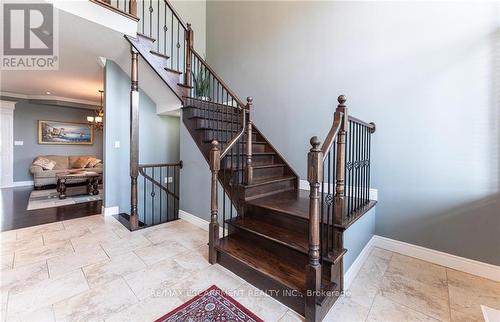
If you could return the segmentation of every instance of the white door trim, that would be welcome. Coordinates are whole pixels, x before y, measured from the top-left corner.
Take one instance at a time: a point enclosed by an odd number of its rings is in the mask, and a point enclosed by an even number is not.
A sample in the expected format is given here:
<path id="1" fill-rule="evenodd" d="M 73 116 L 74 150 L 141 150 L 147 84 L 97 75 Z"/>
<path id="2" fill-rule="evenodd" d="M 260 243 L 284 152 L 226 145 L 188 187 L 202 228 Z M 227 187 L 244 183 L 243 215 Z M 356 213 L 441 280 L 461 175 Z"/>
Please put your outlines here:
<path id="1" fill-rule="evenodd" d="M 14 113 L 16 102 L 0 100 L 0 187 L 12 186 L 13 182 L 13 151 Z"/>

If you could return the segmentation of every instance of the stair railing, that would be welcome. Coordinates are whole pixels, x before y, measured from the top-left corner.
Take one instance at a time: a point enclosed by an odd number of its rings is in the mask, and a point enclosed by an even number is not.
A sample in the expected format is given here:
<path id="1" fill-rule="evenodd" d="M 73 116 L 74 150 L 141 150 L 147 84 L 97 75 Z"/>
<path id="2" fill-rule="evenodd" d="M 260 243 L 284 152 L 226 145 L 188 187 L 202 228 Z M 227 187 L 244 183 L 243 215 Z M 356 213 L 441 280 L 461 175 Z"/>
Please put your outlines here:
<path id="1" fill-rule="evenodd" d="M 182 161 L 172 163 L 150 164 L 139 164 L 138 169 L 142 180 L 138 179 L 139 190 L 143 193 L 139 193 L 138 200 L 138 219 L 141 226 L 151 226 L 167 222 L 178 219 L 179 201 L 179 193 L 180 171 L 183 165 Z"/>
<path id="2" fill-rule="evenodd" d="M 180 72 L 184 75 L 189 74 L 186 57 L 190 57 L 188 51 L 192 47 L 193 39 L 193 32 L 190 25 L 185 23 L 172 5 L 167 0 L 137 0 L 137 14 L 139 19 L 138 28 L 138 32 L 148 37 L 155 39 L 155 43 L 153 47 L 154 52 L 161 56 L 168 57 L 167 67 L 172 70 Z M 186 78 L 183 83 L 187 84 Z"/>
<path id="3" fill-rule="evenodd" d="M 222 238 L 226 236 L 227 232 L 226 225 L 226 219 L 231 220 L 240 211 L 239 202 L 236 198 L 240 184 L 246 184 L 249 180 L 248 164 L 251 166 L 252 133 L 250 117 L 253 104 L 252 98 L 248 96 L 246 108 L 241 113 L 242 117 L 241 122 L 242 126 L 240 130 L 225 147 L 223 151 L 218 140 L 214 139 L 211 144 L 211 149 L 209 155 L 209 164 L 211 172 L 211 218 L 209 228 L 209 262 L 213 264 L 217 262 L 216 255 L 217 257 L 216 247 L 222 230 Z M 218 214 L 219 210 L 218 185 L 219 180 L 223 189 L 222 206 L 222 229 L 220 229 Z M 242 140 L 245 136 L 246 131 L 247 142 L 243 144 Z M 247 153 L 245 158 L 244 151 Z"/>
<path id="4" fill-rule="evenodd" d="M 314 320 L 318 314 L 316 303 L 318 298 L 322 296 L 322 261 L 324 257 L 340 257 L 338 264 L 340 283 L 338 290 L 343 291 L 343 258 L 337 255 L 344 252 L 343 243 L 343 234 L 336 228 L 345 229 L 345 223 L 361 209 L 369 205 L 370 201 L 369 191 L 370 185 L 370 150 L 371 136 L 375 131 L 375 123 L 367 123 L 348 115 L 348 110 L 345 104 L 347 98 L 342 94 L 338 99 L 338 105 L 335 111 L 332 125 L 322 146 L 317 136 L 311 138 L 310 142 L 312 147 L 308 155 L 308 179 L 310 186 L 309 228 L 309 261 L 306 272 L 306 286 L 310 294 L 306 298 L 306 320 Z"/>

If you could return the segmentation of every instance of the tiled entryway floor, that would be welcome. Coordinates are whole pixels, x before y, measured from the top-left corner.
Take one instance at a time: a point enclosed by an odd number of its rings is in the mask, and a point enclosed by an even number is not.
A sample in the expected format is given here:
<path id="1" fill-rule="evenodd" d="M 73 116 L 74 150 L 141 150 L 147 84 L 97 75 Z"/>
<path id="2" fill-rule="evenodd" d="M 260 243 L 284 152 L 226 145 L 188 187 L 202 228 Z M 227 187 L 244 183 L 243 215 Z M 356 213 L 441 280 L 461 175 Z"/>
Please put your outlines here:
<path id="1" fill-rule="evenodd" d="M 113 218 L 98 215 L 1 233 L 1 301 L 2 321 L 152 321 L 194 296 L 194 292 L 204 290 L 214 283 L 266 321 L 301 321 L 301 317 L 270 297 L 261 293 L 242 279 L 218 265 L 210 265 L 207 261 L 207 232 L 181 220 L 131 233 Z M 351 286 L 350 295 L 340 299 L 327 316 L 326 321 L 436 321 L 482 321 L 480 303 L 500 310 L 500 283 L 481 278 L 380 249 L 375 248 Z"/>

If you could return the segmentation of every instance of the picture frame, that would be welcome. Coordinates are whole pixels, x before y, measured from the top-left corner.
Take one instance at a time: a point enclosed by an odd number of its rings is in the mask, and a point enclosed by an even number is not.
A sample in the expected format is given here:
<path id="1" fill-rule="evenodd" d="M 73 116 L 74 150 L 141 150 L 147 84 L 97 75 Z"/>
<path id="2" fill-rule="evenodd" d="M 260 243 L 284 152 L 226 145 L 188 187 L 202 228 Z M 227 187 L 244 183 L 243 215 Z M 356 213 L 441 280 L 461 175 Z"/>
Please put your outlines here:
<path id="1" fill-rule="evenodd" d="M 38 120 L 38 144 L 47 145 L 93 145 L 94 141 L 94 127 L 86 123 L 64 121 L 46 120 Z"/>

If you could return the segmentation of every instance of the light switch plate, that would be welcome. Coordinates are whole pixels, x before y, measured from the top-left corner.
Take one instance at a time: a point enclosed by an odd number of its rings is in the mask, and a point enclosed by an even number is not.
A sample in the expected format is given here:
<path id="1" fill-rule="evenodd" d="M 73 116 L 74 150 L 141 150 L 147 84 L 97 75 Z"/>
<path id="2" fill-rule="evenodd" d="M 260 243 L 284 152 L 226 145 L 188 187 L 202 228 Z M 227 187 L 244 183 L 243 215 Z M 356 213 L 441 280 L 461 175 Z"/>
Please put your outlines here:
<path id="1" fill-rule="evenodd" d="M 116 148 L 120 148 L 120 141 L 115 141 L 114 147 Z"/>
<path id="2" fill-rule="evenodd" d="M 23 146 L 24 145 L 24 141 L 14 141 L 14 145 L 17 146 Z"/>
<path id="3" fill-rule="evenodd" d="M 173 183 L 173 177 L 164 177 L 164 183 L 168 184 L 169 183 Z"/>

